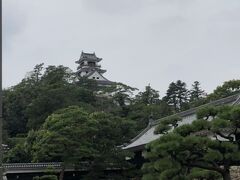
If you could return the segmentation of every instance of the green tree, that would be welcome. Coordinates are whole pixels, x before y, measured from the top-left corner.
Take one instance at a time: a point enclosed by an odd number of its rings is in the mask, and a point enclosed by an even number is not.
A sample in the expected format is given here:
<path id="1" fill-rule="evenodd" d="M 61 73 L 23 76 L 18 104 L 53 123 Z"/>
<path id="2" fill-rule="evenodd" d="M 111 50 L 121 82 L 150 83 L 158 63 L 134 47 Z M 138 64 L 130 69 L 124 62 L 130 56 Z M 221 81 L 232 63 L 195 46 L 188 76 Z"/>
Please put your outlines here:
<path id="1" fill-rule="evenodd" d="M 177 93 L 176 95 L 177 89 L 176 84 L 173 82 L 171 82 L 169 86 L 165 97 L 163 97 L 163 100 L 168 104 L 171 106 L 173 106 L 174 110 L 176 111 L 178 110 L 178 106 Z"/>
<path id="2" fill-rule="evenodd" d="M 160 100 L 158 91 L 153 89 L 152 89 L 150 85 L 149 85 L 145 87 L 145 91 L 138 93 L 132 101 L 132 102 L 128 107 L 129 111 L 126 117 L 127 118 L 132 120 L 136 122 L 136 128 L 135 132 L 139 132 L 147 126 L 149 122 L 149 118 L 151 115 L 154 120 L 164 117 L 171 114 L 172 112 L 171 107 L 164 101 Z"/>
<path id="3" fill-rule="evenodd" d="M 8 89 L 4 90 L 3 103 L 3 114 L 5 122 L 4 124 L 10 136 L 11 137 L 21 133 L 27 133 L 27 124 L 34 124 L 32 127 L 31 125 L 28 127 L 33 128 L 36 124 L 37 128 L 42 123 L 49 113 L 53 112 L 56 108 L 64 106 L 62 104 L 67 103 L 64 99 L 71 99 L 73 95 L 69 92 L 80 92 L 70 87 L 69 83 L 71 79 L 71 74 L 72 74 L 68 68 L 61 66 L 57 67 L 53 66 L 48 66 L 42 76 L 43 64 L 40 64 L 35 66 L 34 70 L 29 73 L 27 77 L 22 80 L 19 84 Z M 79 97 L 90 97 L 85 94 Z M 64 93 L 69 96 L 65 97 Z M 79 98 L 78 94 L 75 95 Z M 92 97 L 94 95 L 89 95 Z M 40 122 L 39 124 L 38 119 Z"/>
<path id="4" fill-rule="evenodd" d="M 28 121 L 27 125 L 29 129 L 37 129 L 43 124 L 45 120 L 50 114 L 59 109 L 73 105 L 83 105 L 90 104 L 95 102 L 95 98 L 93 92 L 87 89 L 81 87 L 73 83 L 72 83 L 74 78 L 73 74 L 69 68 L 61 66 L 56 67 L 54 66 L 49 66 L 44 73 L 39 83 L 38 89 L 38 93 L 37 97 L 33 98 L 31 102 L 28 106 L 25 111 L 26 111 L 28 117 Z"/>
<path id="5" fill-rule="evenodd" d="M 86 178 L 93 179 L 125 179 L 125 174 L 120 174 L 108 177 L 108 175 L 105 175 L 104 172 L 107 168 L 116 167 L 126 168 L 130 165 L 125 161 L 125 157 L 130 155 L 124 151 L 120 148 L 122 144 L 129 141 L 134 135 L 134 126 L 135 126 L 134 122 L 126 119 L 114 116 L 113 115 L 101 112 L 97 112 L 90 114 L 90 118 L 96 122 L 95 127 L 97 130 L 93 144 L 92 144 L 97 151 L 97 156 L 93 160 L 90 170 Z"/>
<path id="6" fill-rule="evenodd" d="M 153 119 L 156 120 L 172 114 L 172 110 L 170 106 L 165 103 L 164 101 L 160 101 L 158 104 L 146 105 L 142 103 L 138 103 L 134 104 L 129 107 L 129 112 L 127 118 L 133 120 L 135 123 L 136 121 L 136 132 L 142 131 L 142 129 L 146 128 L 149 122 L 149 118 L 151 115 Z"/>
<path id="7" fill-rule="evenodd" d="M 96 129 L 91 126 L 92 121 L 88 121 L 88 115 L 83 109 L 76 107 L 68 107 L 70 108 L 60 110 L 48 117 L 42 128 L 37 133 L 37 135 L 31 149 L 32 149 L 33 161 L 36 162 L 45 162 L 58 161 L 63 162 L 63 168 L 61 173 L 60 178 L 62 180 L 64 174 L 65 166 L 69 164 L 76 164 L 82 161 L 87 158 L 94 157 L 97 151 L 90 145 L 93 140 Z"/>
<path id="8" fill-rule="evenodd" d="M 34 68 L 32 72 L 31 70 L 30 74 L 29 72 L 28 75 L 27 79 L 34 84 L 39 82 L 42 76 L 42 72 L 44 68 L 44 63 L 39 63 L 41 64 L 37 64 Z"/>
<path id="9" fill-rule="evenodd" d="M 184 110 L 188 108 L 188 99 L 189 99 L 188 95 L 188 91 L 186 87 L 186 83 L 181 81 L 182 80 L 178 80 L 178 81 L 170 83 L 170 84 L 165 97 L 162 99 L 165 101 L 171 106 L 174 108 L 175 112 L 180 112 L 178 111 Z"/>
<path id="10" fill-rule="evenodd" d="M 197 101 L 203 98 L 205 94 L 205 91 L 201 89 L 203 88 L 200 87 L 200 83 L 197 81 L 195 81 L 192 85 L 192 89 L 190 91 L 190 101 Z"/>
<path id="11" fill-rule="evenodd" d="M 124 142 L 128 141 L 133 135 L 132 131 L 134 124 L 130 121 L 101 112 L 102 113 L 94 113 L 90 114 L 81 108 L 73 106 L 58 111 L 47 118 L 41 129 L 36 132 L 36 135 L 33 134 L 27 138 L 28 142 L 34 141 L 30 144 L 32 151 L 33 161 L 36 162 L 58 161 L 63 162 L 63 168 L 60 177 L 62 180 L 64 173 L 65 166 L 72 165 L 77 167 L 83 162 L 88 162 L 87 167 L 94 176 L 97 177 L 97 175 L 101 177 L 105 174 L 101 173 L 113 163 L 118 164 L 125 163 L 123 152 L 117 146 L 121 145 Z M 95 173 L 99 171 L 99 174 Z"/>
<path id="12" fill-rule="evenodd" d="M 25 78 L 22 82 L 17 85 L 13 87 L 3 91 L 3 109 L 4 125 L 7 130 L 7 131 L 10 136 L 11 137 L 21 133 L 27 133 L 27 128 L 26 128 L 28 120 L 28 117 L 26 111 L 27 108 L 32 101 L 36 97 L 38 93 L 35 87 L 26 79 Z"/>
<path id="13" fill-rule="evenodd" d="M 210 100 L 214 100 L 226 97 L 232 95 L 239 93 L 240 93 L 240 80 L 229 80 L 231 81 L 227 81 L 222 84 L 224 85 L 219 86 L 214 90 L 212 94 L 209 94 L 208 99 Z"/>
<path id="14" fill-rule="evenodd" d="M 145 174 L 143 179 L 150 179 L 153 177 L 163 179 L 189 179 L 192 177 L 203 177 L 206 179 L 210 177 L 216 177 L 221 175 L 224 180 L 230 180 L 230 166 L 238 166 L 240 163 L 240 140 L 239 136 L 240 120 L 240 106 L 232 107 L 228 106 L 226 107 L 207 107 L 201 110 L 197 114 L 199 119 L 190 124 L 188 124 L 177 127 L 176 121 L 172 120 L 168 120 L 168 122 L 161 124 L 158 128 L 158 133 L 166 133 L 162 137 L 147 146 L 148 151 L 146 152 L 145 157 L 151 162 L 145 163 L 143 169 Z M 173 131 L 169 132 L 170 127 L 174 127 Z"/>
<path id="15" fill-rule="evenodd" d="M 188 93 L 189 93 L 186 87 L 186 83 L 181 81 L 182 80 L 178 80 L 176 83 L 177 91 L 177 95 L 179 106 L 179 107 L 181 110 L 185 108 L 187 107 L 185 107 L 188 102 L 189 96 L 188 98 Z"/>
<path id="16" fill-rule="evenodd" d="M 75 76 L 74 81 L 75 84 L 85 89 L 87 89 L 91 91 L 99 91 L 97 90 L 101 89 L 97 84 L 96 80 L 85 78 L 87 77 L 83 77 Z"/>
<path id="17" fill-rule="evenodd" d="M 197 81 L 195 81 L 192 85 L 192 87 L 190 91 L 190 95 L 189 104 L 191 107 L 196 107 L 204 104 L 208 102 L 207 100 L 205 91 L 200 87 L 200 83 Z"/>
<path id="18" fill-rule="evenodd" d="M 159 96 L 159 92 L 153 89 L 152 89 L 150 85 L 149 85 L 145 87 L 145 91 L 144 92 L 140 92 L 137 96 L 136 94 L 136 102 L 138 103 L 142 103 L 146 105 L 149 105 L 156 104 L 160 101 Z"/>
<path id="19" fill-rule="evenodd" d="M 15 136 L 18 134 L 25 133 L 27 132 L 27 127 L 26 129 L 28 118 L 28 116 L 26 112 L 27 107 L 31 104 L 32 100 L 36 98 L 38 96 L 39 92 L 39 87 L 38 89 L 40 79 L 41 79 L 43 67 L 43 63 L 40 64 L 35 66 L 33 71 L 29 72 L 27 77 L 23 79 L 20 83 L 10 88 L 3 91 L 3 108 L 4 126 L 6 126 L 6 128 L 10 137 Z"/>
<path id="20" fill-rule="evenodd" d="M 14 148 L 10 149 L 4 157 L 4 162 L 11 163 L 27 163 L 31 162 L 31 156 L 27 151 L 25 148 L 25 147 L 24 143 L 18 143 Z"/>
<path id="21" fill-rule="evenodd" d="M 103 87 L 101 91 L 98 92 L 98 95 L 100 95 L 102 99 L 103 98 L 110 100 L 109 103 L 109 105 L 116 105 L 113 111 L 123 117 L 125 117 L 128 115 L 129 109 L 129 105 L 131 105 L 133 101 L 133 97 L 134 93 L 137 89 L 129 86 L 122 83 L 115 83 L 110 86 Z"/>

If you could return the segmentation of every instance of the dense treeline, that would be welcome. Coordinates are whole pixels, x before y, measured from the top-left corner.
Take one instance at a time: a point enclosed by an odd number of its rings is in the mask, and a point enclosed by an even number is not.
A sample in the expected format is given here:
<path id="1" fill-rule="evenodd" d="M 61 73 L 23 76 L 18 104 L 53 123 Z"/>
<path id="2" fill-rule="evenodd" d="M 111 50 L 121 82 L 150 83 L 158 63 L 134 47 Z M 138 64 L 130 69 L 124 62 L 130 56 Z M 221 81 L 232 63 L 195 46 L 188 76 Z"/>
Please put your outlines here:
<path id="1" fill-rule="evenodd" d="M 213 100 L 231 95 L 240 91 L 240 80 L 234 80 L 226 82 L 221 86 L 217 87 L 212 94 L 207 95 L 196 80 L 188 90 L 186 83 L 179 80 L 170 84 L 164 97 L 160 97 L 159 92 L 153 89 L 148 85 L 142 93 L 135 88 L 120 83 L 116 83 L 111 86 L 105 87 L 99 87 L 95 81 L 77 77 L 68 67 L 60 66 L 49 66 L 45 68 L 43 64 L 39 64 L 18 84 L 10 88 L 4 90 L 3 105 L 4 127 L 4 142 L 9 145 L 10 150 L 5 156 L 5 161 L 10 162 L 33 162 L 60 161 L 77 165 L 81 161 L 89 161 L 94 162 L 92 166 L 98 166 L 100 169 L 104 168 L 103 164 L 115 161 L 124 163 L 124 153 L 118 147 L 129 140 L 147 126 L 150 114 L 155 119 L 161 118 L 205 103 Z M 91 175 L 98 172 L 97 171 L 89 174 Z M 99 176 L 103 176 L 100 172 L 99 170 Z M 70 156 L 75 153 L 74 157 Z"/>

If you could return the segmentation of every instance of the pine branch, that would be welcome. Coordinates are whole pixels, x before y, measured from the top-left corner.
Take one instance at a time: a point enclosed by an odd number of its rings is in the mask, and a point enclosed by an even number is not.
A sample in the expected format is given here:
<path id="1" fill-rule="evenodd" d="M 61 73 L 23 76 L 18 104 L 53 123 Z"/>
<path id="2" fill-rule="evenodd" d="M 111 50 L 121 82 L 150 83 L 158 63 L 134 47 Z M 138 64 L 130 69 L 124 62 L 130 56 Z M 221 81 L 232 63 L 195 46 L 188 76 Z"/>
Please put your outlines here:
<path id="1" fill-rule="evenodd" d="M 185 166 L 191 167 L 195 167 L 209 170 L 216 171 L 220 173 L 223 173 L 225 171 L 223 169 L 218 166 L 217 167 L 213 166 L 205 165 L 207 164 L 202 164 L 202 162 L 197 162 L 193 163 L 185 164 Z"/>

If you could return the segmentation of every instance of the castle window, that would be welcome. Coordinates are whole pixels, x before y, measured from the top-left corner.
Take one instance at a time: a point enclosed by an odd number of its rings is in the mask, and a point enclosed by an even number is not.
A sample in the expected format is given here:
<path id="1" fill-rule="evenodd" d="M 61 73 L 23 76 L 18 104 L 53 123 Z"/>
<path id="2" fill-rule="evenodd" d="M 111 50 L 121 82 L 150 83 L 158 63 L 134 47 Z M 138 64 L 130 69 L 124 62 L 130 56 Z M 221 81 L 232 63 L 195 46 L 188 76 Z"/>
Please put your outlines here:
<path id="1" fill-rule="evenodd" d="M 92 78 L 95 79 L 95 77 Z"/>
<path id="2" fill-rule="evenodd" d="M 88 66 L 93 67 L 95 67 L 95 62 L 88 62 Z"/>
<path id="3" fill-rule="evenodd" d="M 99 77 L 96 78 L 99 79 Z"/>

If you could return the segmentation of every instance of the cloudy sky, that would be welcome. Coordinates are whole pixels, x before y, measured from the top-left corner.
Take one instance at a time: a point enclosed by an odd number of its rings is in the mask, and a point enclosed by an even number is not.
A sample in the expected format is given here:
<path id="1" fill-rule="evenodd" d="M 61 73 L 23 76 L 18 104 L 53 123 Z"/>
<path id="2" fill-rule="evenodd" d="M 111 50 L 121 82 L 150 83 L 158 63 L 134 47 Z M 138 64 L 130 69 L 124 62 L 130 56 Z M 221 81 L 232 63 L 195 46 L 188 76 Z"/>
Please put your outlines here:
<path id="1" fill-rule="evenodd" d="M 95 52 L 97 56 L 103 58 L 102 67 L 107 70 L 106 77 L 111 80 L 121 82 L 142 89 L 149 83 L 162 94 L 164 94 L 170 82 L 180 79 L 184 81 L 190 86 L 193 81 L 197 80 L 201 82 L 202 86 L 207 92 L 211 92 L 215 87 L 230 79 L 236 79 L 240 77 L 240 0 L 234 0 L 3 0 L 3 86 L 8 87 L 16 84 L 37 64 L 43 62 L 47 65 L 65 65 L 76 71 L 77 66 L 75 62 L 79 57 L 82 50 L 86 52 Z"/>

